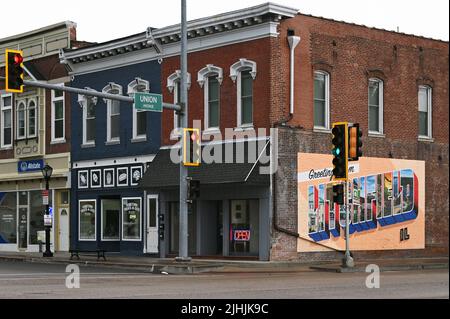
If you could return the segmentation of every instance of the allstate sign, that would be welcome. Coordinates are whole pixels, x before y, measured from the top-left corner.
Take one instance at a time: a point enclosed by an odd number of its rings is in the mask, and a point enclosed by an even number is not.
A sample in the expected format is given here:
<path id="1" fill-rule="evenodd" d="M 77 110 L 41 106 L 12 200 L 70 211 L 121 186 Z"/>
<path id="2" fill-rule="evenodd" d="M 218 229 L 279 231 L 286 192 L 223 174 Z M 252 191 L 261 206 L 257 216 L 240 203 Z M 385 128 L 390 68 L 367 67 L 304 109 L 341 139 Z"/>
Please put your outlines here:
<path id="1" fill-rule="evenodd" d="M 20 161 L 18 163 L 18 173 L 23 173 L 40 171 L 43 169 L 44 165 L 44 160 L 42 159 L 38 160 Z"/>

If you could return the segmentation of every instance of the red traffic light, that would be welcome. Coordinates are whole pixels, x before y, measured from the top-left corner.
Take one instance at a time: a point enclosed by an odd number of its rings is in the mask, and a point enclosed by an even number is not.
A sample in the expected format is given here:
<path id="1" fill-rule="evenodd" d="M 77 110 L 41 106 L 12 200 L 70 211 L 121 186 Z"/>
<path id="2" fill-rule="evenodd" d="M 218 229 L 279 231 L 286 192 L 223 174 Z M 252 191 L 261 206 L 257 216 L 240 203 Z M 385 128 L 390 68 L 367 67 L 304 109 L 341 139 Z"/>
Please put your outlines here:
<path id="1" fill-rule="evenodd" d="M 23 63 L 23 57 L 19 54 L 15 54 L 14 57 L 14 64 L 19 64 Z"/>

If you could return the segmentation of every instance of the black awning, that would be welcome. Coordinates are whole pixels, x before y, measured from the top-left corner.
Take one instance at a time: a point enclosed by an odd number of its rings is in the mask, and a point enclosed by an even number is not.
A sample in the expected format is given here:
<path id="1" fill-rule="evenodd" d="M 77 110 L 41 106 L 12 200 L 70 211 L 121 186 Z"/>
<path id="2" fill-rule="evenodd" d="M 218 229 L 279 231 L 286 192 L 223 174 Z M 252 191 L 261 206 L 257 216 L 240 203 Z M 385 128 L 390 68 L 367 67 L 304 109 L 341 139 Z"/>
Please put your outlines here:
<path id="1" fill-rule="evenodd" d="M 262 164 L 258 161 L 255 166 L 255 160 L 248 160 L 249 143 L 245 143 L 245 150 L 244 163 L 228 163 L 223 160 L 223 163 L 202 164 L 198 167 L 188 167 L 188 176 L 195 180 L 199 180 L 202 185 L 241 183 L 248 185 L 255 185 L 266 186 L 270 184 L 270 174 L 260 174 L 260 168 L 264 167 L 267 172 L 269 164 Z M 139 185 L 142 188 L 147 189 L 175 187 L 179 186 L 179 164 L 174 163 L 171 159 L 171 149 L 161 149 L 156 156 L 153 162 L 149 163 L 145 174 Z M 221 144 L 223 157 L 225 157 L 225 145 Z M 258 154 L 253 159 L 258 158 L 261 152 L 256 146 Z M 260 147 L 265 145 L 266 141 L 261 141 Z M 269 154 L 268 146 L 264 153 Z M 237 158 L 234 155 L 233 159 Z"/>

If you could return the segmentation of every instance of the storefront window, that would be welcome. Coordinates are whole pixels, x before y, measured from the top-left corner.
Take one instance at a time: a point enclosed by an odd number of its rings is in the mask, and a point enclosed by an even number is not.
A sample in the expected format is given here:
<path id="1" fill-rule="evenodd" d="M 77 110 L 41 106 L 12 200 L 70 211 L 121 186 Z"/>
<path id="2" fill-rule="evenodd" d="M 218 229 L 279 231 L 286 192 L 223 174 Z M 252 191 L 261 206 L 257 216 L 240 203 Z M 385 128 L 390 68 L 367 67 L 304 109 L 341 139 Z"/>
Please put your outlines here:
<path id="1" fill-rule="evenodd" d="M 96 200 L 84 200 L 84 201 L 80 201 L 79 206 L 79 239 L 86 241 L 96 241 Z"/>
<path id="2" fill-rule="evenodd" d="M 123 232 L 122 236 L 123 240 L 134 240 L 138 241 L 141 240 L 141 198 L 124 198 L 122 201 L 122 210 L 123 222 L 122 220 L 123 228 Z"/>
<path id="3" fill-rule="evenodd" d="M 43 203 L 42 195 L 42 191 L 30 191 L 30 218 L 29 216 L 30 223 L 30 235 L 29 242 L 31 245 L 35 245 L 39 244 L 38 239 L 38 232 L 45 230 L 44 222 L 44 218 L 46 207 Z M 50 208 L 52 205 L 51 196 L 53 192 L 49 192 L 49 202 Z"/>
<path id="4" fill-rule="evenodd" d="M 120 240 L 120 214 L 121 204 L 120 199 L 112 200 L 102 200 L 102 240 Z"/>
<path id="5" fill-rule="evenodd" d="M 13 244 L 17 243 L 17 234 L 16 230 L 17 224 L 17 193 L 0 193 L 0 244 Z"/>
<path id="6" fill-rule="evenodd" d="M 242 255 L 258 255 L 259 251 L 259 202 L 256 200 L 235 200 L 231 202 L 231 214 L 230 237 L 230 253 Z"/>

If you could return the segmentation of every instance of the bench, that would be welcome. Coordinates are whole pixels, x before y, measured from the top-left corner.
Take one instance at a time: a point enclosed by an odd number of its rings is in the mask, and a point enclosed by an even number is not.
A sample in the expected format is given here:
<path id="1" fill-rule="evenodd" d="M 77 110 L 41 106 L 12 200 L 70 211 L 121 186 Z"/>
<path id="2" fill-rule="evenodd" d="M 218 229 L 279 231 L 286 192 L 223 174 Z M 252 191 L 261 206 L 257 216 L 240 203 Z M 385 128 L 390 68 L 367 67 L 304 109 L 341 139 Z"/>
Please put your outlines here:
<path id="1" fill-rule="evenodd" d="M 106 255 L 105 257 L 106 250 L 70 250 L 70 254 L 71 254 L 70 260 L 73 260 L 74 257 L 77 257 L 78 260 L 80 260 L 80 255 L 88 255 L 97 254 L 97 260 L 100 260 L 98 259 L 103 258 L 105 262 L 106 260 Z"/>

